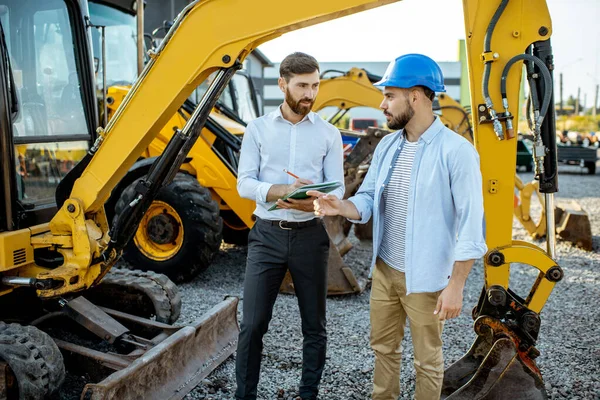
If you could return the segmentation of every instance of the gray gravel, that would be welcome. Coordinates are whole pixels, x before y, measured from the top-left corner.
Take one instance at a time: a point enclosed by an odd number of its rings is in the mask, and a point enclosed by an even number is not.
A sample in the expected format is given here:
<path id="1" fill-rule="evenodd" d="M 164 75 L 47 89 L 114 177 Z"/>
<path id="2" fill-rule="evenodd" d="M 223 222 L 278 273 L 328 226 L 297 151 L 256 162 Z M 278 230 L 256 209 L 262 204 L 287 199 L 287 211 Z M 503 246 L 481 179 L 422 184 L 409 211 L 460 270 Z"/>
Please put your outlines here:
<path id="1" fill-rule="evenodd" d="M 592 227 L 594 251 L 589 253 L 562 242 L 557 245 L 557 257 L 566 274 L 565 279 L 557 285 L 542 313 L 542 325 L 538 345 L 541 355 L 537 360 L 545 380 L 550 399 L 600 399 L 600 347 L 598 343 L 600 320 L 596 306 L 600 297 L 600 175 L 588 176 L 577 167 L 560 167 L 560 190 L 556 201 L 576 200 L 590 215 Z M 372 388 L 373 355 L 369 347 L 369 289 L 362 294 L 328 299 L 328 322 L 329 344 L 327 361 L 320 390 L 321 399 L 368 399 Z M 294 296 L 280 294 L 275 305 L 274 316 L 265 339 L 264 353 L 258 393 L 260 399 L 296 399 L 300 376 L 302 340 L 297 302 Z M 217 259 L 207 272 L 192 282 L 180 286 L 184 303 L 180 323 L 190 322 L 227 295 L 242 295 L 243 275 L 245 264 L 245 248 L 224 245 Z M 447 323 L 444 332 L 444 349 L 446 366 L 455 361 L 468 349 L 475 337 L 470 312 L 477 301 L 483 282 L 482 262 L 477 262 L 468 280 L 465 292 L 465 307 L 460 317 Z M 185 399 L 232 399 L 235 388 L 234 361 L 232 356 L 189 394 Z M 412 365 L 412 345 L 409 338 L 405 338 L 402 371 L 402 399 L 413 398 L 416 373 Z M 523 296 L 527 293 L 536 275 L 532 268 L 514 267 L 511 273 L 511 288 Z M 344 259 L 357 271 L 366 266 L 371 254 L 370 242 L 361 243 L 351 236 L 355 247 Z M 516 239 L 532 241 L 523 229 L 515 220 L 514 229 Z M 532 176 L 524 173 L 520 175 L 524 181 L 531 180 Z M 533 213 L 539 212 L 539 205 L 533 205 Z M 540 240 L 534 243 L 545 246 Z"/>

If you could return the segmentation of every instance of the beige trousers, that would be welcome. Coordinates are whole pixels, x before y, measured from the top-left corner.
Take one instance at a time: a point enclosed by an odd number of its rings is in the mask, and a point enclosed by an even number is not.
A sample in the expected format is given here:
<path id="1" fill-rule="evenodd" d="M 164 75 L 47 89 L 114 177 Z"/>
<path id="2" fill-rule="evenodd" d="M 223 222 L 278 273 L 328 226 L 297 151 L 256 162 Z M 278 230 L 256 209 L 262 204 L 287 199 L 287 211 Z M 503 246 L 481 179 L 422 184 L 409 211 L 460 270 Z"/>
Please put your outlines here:
<path id="1" fill-rule="evenodd" d="M 372 278 L 372 285 L 370 302 L 371 346 L 375 354 L 374 386 L 372 399 L 377 400 L 397 400 L 400 394 L 401 343 L 403 338 L 407 317 L 409 321 L 414 350 L 414 364 L 416 372 L 415 400 L 436 400 L 440 398 L 444 370 L 441 338 L 443 326 L 437 315 L 433 314 L 440 292 L 430 293 L 416 293 L 406 294 L 406 285 L 405 274 L 390 267 L 378 258 Z"/>

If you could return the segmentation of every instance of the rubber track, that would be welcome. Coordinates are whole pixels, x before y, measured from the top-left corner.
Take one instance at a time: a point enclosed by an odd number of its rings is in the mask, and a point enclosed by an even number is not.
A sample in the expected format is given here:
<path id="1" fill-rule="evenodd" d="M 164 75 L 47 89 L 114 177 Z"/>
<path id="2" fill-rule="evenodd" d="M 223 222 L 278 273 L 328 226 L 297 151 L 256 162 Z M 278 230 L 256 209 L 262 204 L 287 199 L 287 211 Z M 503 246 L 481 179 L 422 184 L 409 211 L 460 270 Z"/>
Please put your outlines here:
<path id="1" fill-rule="evenodd" d="M 112 268 L 103 279 L 102 283 L 125 287 L 130 287 L 145 294 L 150 299 L 154 306 L 157 321 L 172 324 L 178 319 L 181 309 L 181 296 L 177 287 L 167 276 L 150 271 L 132 270 L 121 268 Z"/>

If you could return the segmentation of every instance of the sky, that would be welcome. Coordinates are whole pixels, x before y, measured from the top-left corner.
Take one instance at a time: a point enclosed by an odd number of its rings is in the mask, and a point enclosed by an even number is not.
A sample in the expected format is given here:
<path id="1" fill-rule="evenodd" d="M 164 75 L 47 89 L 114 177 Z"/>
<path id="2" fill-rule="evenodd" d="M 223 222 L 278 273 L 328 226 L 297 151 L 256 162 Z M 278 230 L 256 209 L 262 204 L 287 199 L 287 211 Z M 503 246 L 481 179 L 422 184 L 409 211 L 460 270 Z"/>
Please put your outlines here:
<path id="1" fill-rule="evenodd" d="M 388 61 L 402 54 L 413 52 L 425 53 L 437 61 L 456 61 L 458 57 L 458 40 L 465 38 L 462 0 L 405 0 L 289 33 L 258 47 L 272 62 L 279 62 L 292 51 L 302 51 L 315 56 L 320 62 L 350 61 L 359 63 L 363 61 Z M 577 89 L 581 88 L 581 104 L 587 93 L 587 107 L 591 107 L 594 99 L 595 86 L 600 83 L 600 0 L 547 0 L 553 26 L 552 42 L 555 66 L 555 79 L 562 71 L 564 96 L 565 100 L 571 95 L 576 96 Z M 558 86 L 555 97 L 558 102 Z"/>

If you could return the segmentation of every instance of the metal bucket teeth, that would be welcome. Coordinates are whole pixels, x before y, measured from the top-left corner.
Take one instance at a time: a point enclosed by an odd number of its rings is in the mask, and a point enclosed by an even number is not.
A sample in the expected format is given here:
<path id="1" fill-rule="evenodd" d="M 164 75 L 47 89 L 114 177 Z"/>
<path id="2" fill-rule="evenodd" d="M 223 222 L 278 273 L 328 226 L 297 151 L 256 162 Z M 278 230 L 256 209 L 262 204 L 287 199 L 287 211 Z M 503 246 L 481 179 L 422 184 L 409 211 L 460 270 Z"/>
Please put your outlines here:
<path id="1" fill-rule="evenodd" d="M 525 400 L 546 400 L 547 396 L 542 378 L 532 359 L 522 357 L 512 339 L 504 337 L 491 343 L 490 339 L 483 336 L 479 336 L 467 354 L 448 368 L 445 372 L 441 399 L 452 400 L 477 400 L 481 399 L 492 400 L 514 399 Z"/>

